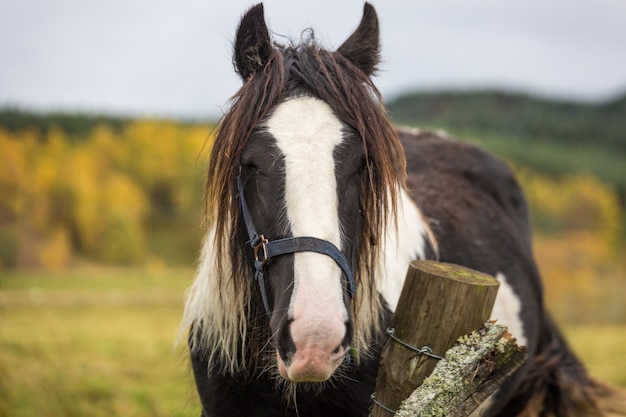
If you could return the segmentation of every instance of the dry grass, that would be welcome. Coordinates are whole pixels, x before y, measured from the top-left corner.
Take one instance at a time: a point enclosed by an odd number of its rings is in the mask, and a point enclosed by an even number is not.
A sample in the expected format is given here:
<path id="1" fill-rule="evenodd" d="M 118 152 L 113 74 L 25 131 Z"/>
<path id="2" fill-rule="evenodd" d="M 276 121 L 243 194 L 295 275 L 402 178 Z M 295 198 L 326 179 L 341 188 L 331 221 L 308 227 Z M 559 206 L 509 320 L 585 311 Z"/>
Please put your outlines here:
<path id="1" fill-rule="evenodd" d="M 563 326 L 564 333 L 571 345 L 582 361 L 586 364 L 591 375 L 598 379 L 626 389 L 626 342 L 626 325 L 608 324 L 585 324 L 583 325 L 569 325 Z"/>
<path id="2" fill-rule="evenodd" d="M 183 290 L 192 277 L 192 271 L 175 271 L 152 274 L 137 270 L 92 270 L 66 276 L 54 274 L 21 274 L 2 277 L 2 300 L 4 308 L 1 330 L 0 347 L 1 385 L 0 416 L 196 416 L 200 414 L 196 401 L 191 377 L 188 373 L 184 354 L 175 352 L 173 346 L 181 314 Z"/>
<path id="3" fill-rule="evenodd" d="M 0 326 L 0 416 L 20 417 L 35 416 L 51 417 L 70 416 L 196 416 L 200 414 L 192 378 L 188 370 L 184 350 L 176 352 L 173 347 L 182 311 L 183 291 L 192 279 L 193 271 L 153 267 L 146 269 L 83 268 L 68 273 L 0 272 L 0 300 L 2 307 Z M 626 325 L 608 324 L 567 325 L 564 329 L 574 348 L 589 365 L 591 374 L 610 383 L 626 387 Z"/>

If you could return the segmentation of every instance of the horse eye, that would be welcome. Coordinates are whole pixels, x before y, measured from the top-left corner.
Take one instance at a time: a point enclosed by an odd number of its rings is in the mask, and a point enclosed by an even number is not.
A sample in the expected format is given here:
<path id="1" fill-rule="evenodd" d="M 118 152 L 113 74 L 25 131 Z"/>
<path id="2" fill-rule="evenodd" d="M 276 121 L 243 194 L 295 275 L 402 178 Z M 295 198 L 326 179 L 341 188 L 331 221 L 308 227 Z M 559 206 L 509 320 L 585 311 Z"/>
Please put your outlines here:
<path id="1" fill-rule="evenodd" d="M 252 162 L 246 162 L 241 164 L 242 167 L 247 173 L 252 174 L 262 174 L 262 172 L 261 168 L 254 163 Z"/>

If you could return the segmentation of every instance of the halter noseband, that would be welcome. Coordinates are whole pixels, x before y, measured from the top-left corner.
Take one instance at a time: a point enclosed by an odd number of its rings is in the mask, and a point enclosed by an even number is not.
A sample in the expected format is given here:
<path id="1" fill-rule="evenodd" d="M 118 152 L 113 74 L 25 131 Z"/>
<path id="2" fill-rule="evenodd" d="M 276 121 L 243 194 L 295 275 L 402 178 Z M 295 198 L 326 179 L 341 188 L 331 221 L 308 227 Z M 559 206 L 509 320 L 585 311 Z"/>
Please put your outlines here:
<path id="1" fill-rule="evenodd" d="M 332 258 L 342 270 L 348 282 L 348 293 L 351 298 L 355 291 L 355 286 L 353 270 L 343 253 L 335 245 L 328 241 L 313 237 L 291 237 L 270 241 L 256 231 L 254 227 L 251 214 L 245 199 L 241 177 L 238 176 L 237 183 L 241 209 L 249 238 L 248 244 L 253 248 L 254 254 L 255 279 L 258 281 L 263 303 L 268 316 L 272 316 L 268 301 L 265 286 L 265 264 L 271 258 L 281 255 L 305 251 L 314 252 L 326 255 Z"/>

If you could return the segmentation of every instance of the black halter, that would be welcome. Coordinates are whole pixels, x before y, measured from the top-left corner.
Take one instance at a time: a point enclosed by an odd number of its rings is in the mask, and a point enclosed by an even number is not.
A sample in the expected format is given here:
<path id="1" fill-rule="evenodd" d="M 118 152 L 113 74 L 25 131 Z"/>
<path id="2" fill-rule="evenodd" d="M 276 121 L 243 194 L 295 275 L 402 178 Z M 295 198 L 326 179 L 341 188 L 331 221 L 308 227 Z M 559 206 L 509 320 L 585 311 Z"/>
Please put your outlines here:
<path id="1" fill-rule="evenodd" d="M 258 233 L 254 227 L 251 214 L 248 207 L 245 198 L 240 175 L 237 180 L 241 209 L 249 238 L 248 244 L 253 248 L 254 254 L 255 279 L 258 281 L 265 310 L 270 317 L 271 311 L 267 298 L 264 276 L 265 275 L 264 266 L 269 259 L 278 256 L 291 253 L 307 251 L 314 252 L 326 255 L 332 258 L 342 270 L 348 282 L 348 293 L 351 298 L 355 291 L 355 286 L 353 269 L 340 249 L 328 241 L 312 237 L 291 237 L 270 241 L 261 234 Z"/>

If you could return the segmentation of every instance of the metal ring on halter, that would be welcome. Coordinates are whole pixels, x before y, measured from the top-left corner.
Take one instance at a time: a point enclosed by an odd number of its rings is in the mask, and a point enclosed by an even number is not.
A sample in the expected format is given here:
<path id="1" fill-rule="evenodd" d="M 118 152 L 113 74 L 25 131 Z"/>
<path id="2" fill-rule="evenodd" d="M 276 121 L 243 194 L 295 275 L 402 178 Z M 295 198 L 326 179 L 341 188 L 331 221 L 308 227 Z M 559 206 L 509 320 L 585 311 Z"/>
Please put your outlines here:
<path id="1" fill-rule="evenodd" d="M 269 241 L 263 236 L 265 235 L 260 235 L 259 238 L 259 242 L 253 249 L 254 253 L 254 257 L 256 261 L 261 261 L 263 265 L 267 262 L 268 258 L 267 256 L 266 245 Z M 262 250 L 262 259 L 259 258 L 259 254 L 261 248 Z"/>

